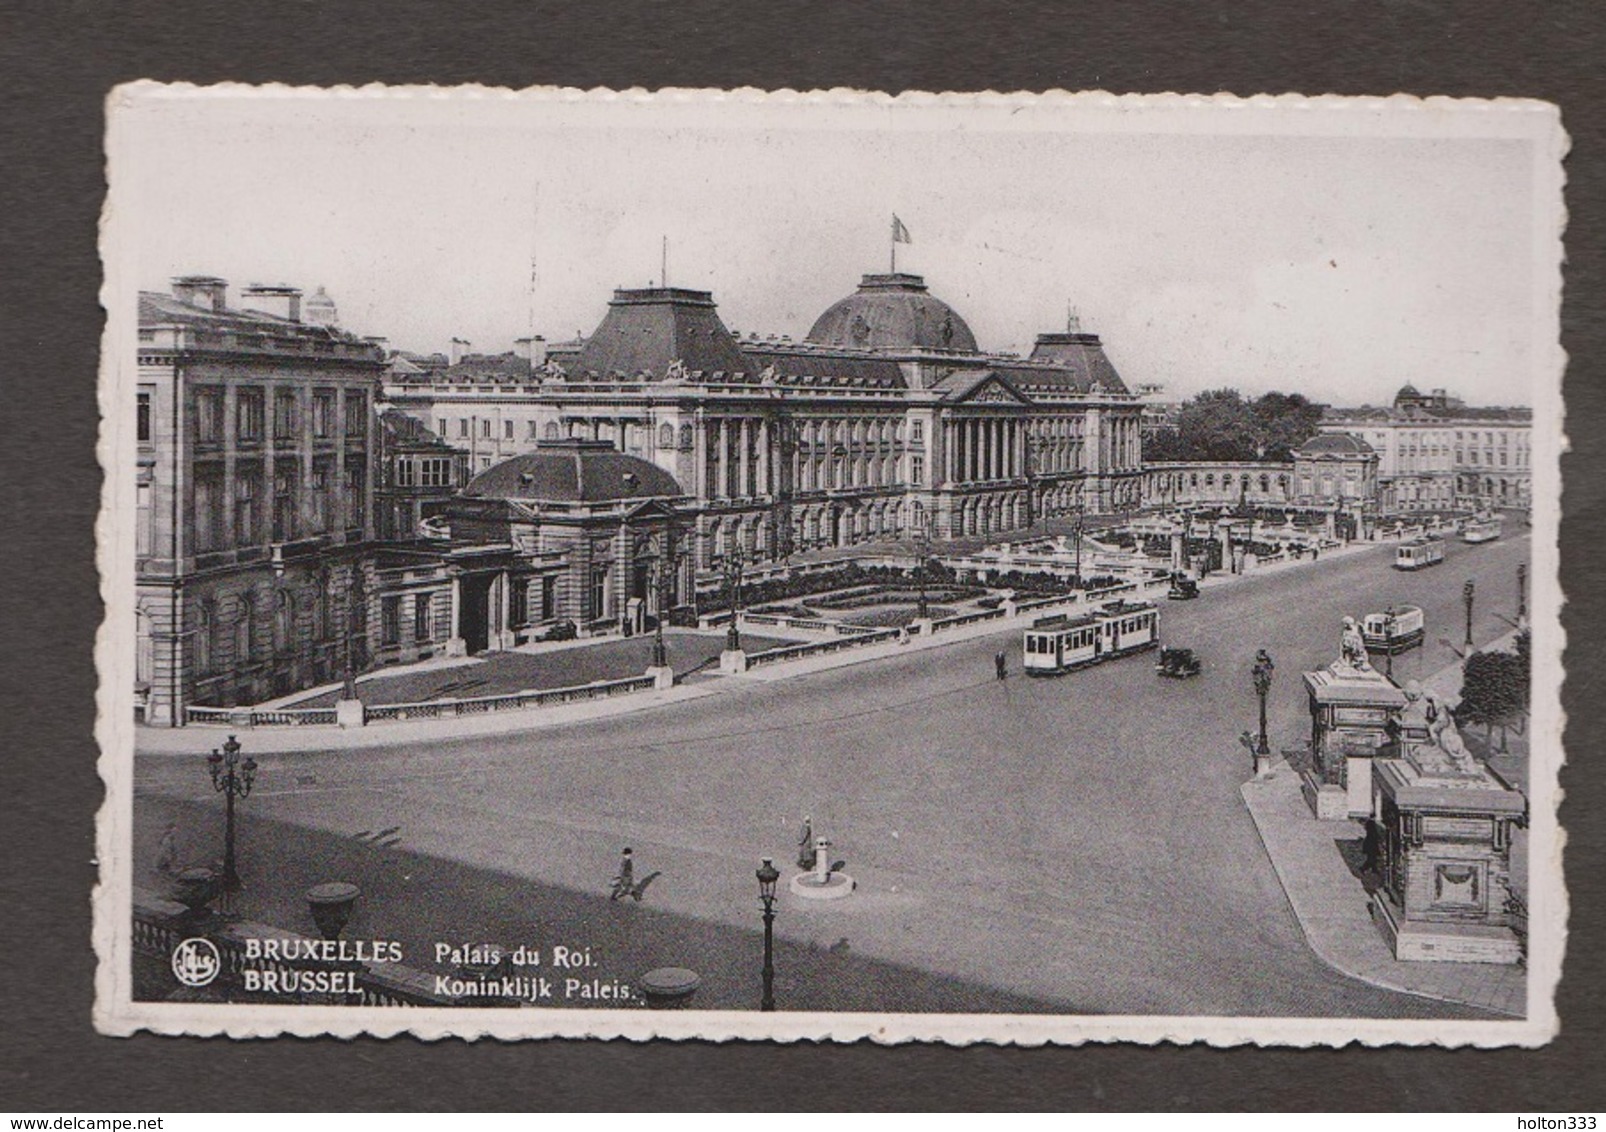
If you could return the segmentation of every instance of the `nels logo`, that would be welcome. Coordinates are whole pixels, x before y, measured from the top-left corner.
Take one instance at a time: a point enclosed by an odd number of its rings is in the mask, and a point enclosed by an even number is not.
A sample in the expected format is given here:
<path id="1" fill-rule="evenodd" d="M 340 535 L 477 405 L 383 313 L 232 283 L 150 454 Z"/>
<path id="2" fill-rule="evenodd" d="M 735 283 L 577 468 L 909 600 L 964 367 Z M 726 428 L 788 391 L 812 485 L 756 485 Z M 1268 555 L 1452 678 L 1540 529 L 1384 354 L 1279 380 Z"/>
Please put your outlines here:
<path id="1" fill-rule="evenodd" d="M 180 942 L 174 949 L 171 961 L 173 973 L 180 983 L 192 987 L 205 987 L 215 979 L 221 970 L 221 959 L 215 944 L 204 938 L 189 938 Z"/>

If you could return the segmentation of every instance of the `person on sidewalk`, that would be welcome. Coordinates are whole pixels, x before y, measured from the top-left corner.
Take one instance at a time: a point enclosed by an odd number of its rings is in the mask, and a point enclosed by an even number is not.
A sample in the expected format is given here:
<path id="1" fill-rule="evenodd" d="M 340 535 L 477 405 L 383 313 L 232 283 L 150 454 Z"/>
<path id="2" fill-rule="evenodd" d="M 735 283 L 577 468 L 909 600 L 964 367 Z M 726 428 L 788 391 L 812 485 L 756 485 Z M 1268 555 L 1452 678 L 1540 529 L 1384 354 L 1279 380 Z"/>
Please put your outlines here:
<path id="1" fill-rule="evenodd" d="M 995 656 L 996 678 L 1001 681 L 1006 679 L 1007 675 L 1007 662 L 1006 653 L 1001 650 Z"/>
<path id="2" fill-rule="evenodd" d="M 610 897 L 610 901 L 617 901 L 621 896 L 628 895 L 635 890 L 633 854 L 631 847 L 625 847 L 622 852 L 621 860 L 616 875 L 613 879 Z"/>

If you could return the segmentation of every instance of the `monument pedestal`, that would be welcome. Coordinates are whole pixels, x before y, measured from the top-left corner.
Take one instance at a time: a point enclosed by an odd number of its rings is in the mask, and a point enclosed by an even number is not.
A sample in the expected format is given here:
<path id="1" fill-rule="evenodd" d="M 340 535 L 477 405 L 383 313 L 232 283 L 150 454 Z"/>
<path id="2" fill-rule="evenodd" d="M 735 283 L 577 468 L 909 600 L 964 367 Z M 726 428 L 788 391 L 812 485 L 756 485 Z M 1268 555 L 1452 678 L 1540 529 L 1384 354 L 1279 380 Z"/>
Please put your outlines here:
<path id="1" fill-rule="evenodd" d="M 720 670 L 722 674 L 728 675 L 743 674 L 747 669 L 747 658 L 745 652 L 740 649 L 726 649 L 720 653 Z"/>
<path id="2" fill-rule="evenodd" d="M 459 637 L 451 637 L 446 644 L 446 655 L 450 657 L 461 657 L 467 655 L 466 639 Z"/>
<path id="3" fill-rule="evenodd" d="M 1407 697 L 1393 682 L 1373 669 L 1358 667 L 1339 661 L 1327 668 L 1303 674 L 1312 721 L 1311 764 L 1304 769 L 1306 797 L 1318 819 L 1369 817 L 1372 812 L 1372 760 L 1391 739 L 1391 721 L 1406 704 Z"/>
<path id="4" fill-rule="evenodd" d="M 653 678 L 655 682 L 655 689 L 660 690 L 671 688 L 674 683 L 674 672 L 671 666 L 650 666 L 645 670 L 645 675 Z"/>
<path id="5" fill-rule="evenodd" d="M 1373 768 L 1383 885 L 1371 904 L 1373 917 L 1398 960 L 1513 964 L 1521 961 L 1522 948 L 1510 907 L 1510 848 L 1513 828 L 1525 820 L 1526 806 L 1523 796 L 1463 752 L 1453 756 L 1439 744 L 1405 744 L 1402 758 L 1378 758 Z"/>
<path id="6" fill-rule="evenodd" d="M 360 728 L 365 726 L 366 720 L 364 703 L 359 699 L 341 699 L 336 701 L 336 721 L 338 726 L 342 728 Z"/>

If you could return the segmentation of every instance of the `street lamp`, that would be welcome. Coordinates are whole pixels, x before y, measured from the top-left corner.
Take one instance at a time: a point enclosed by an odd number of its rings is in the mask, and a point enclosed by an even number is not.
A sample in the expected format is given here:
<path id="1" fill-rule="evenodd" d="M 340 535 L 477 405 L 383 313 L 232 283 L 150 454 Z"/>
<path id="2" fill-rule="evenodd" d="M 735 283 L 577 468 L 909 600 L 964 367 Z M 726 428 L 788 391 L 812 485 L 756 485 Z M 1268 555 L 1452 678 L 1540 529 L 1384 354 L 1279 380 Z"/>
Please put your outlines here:
<path id="1" fill-rule="evenodd" d="M 1252 677 L 1259 704 L 1259 734 L 1255 753 L 1258 758 L 1269 757 L 1270 753 L 1267 730 L 1267 719 L 1266 704 L 1272 681 L 1273 667 L 1267 654 L 1262 649 L 1259 657 L 1252 669 Z"/>
<path id="2" fill-rule="evenodd" d="M 1392 668 L 1394 652 L 1394 643 L 1396 623 L 1396 613 L 1392 602 L 1385 611 L 1385 654 L 1386 676 L 1392 679 Z"/>
<path id="3" fill-rule="evenodd" d="M 664 579 L 666 571 L 664 561 L 666 557 L 673 563 L 673 551 L 666 532 L 665 537 L 665 548 L 663 554 L 646 554 L 639 557 L 649 573 L 649 585 L 655 599 L 654 636 L 651 663 L 653 667 L 662 668 L 667 666 L 667 654 L 664 636 L 664 622 L 667 615 L 668 604 L 665 598 Z"/>
<path id="4" fill-rule="evenodd" d="M 1520 563 L 1517 567 L 1517 588 L 1518 592 L 1517 617 L 1519 624 L 1526 619 L 1526 597 L 1527 567 L 1525 563 Z"/>
<path id="5" fill-rule="evenodd" d="M 1462 592 L 1462 598 L 1465 609 L 1465 634 L 1464 645 L 1470 649 L 1473 644 L 1473 632 L 1472 628 L 1475 593 L 1475 585 L 1473 580 L 1467 580 L 1464 584 Z"/>
<path id="6" fill-rule="evenodd" d="M 928 524 L 923 522 L 916 534 L 916 552 L 917 556 L 916 573 L 918 588 L 917 617 L 923 620 L 928 617 L 927 579 L 927 564 L 930 554 L 931 537 Z"/>
<path id="7" fill-rule="evenodd" d="M 214 790 L 224 794 L 226 801 L 225 849 L 223 875 L 223 885 L 226 891 L 235 892 L 241 887 L 236 865 L 235 838 L 235 798 L 245 798 L 251 791 L 258 765 L 249 755 L 241 762 L 240 757 L 241 745 L 234 735 L 230 735 L 221 752 L 216 749 L 206 758 Z"/>
<path id="8" fill-rule="evenodd" d="M 774 906 L 776 887 L 780 874 L 773 864 L 773 859 L 765 856 L 756 872 L 763 909 L 764 935 L 764 956 L 762 972 L 762 986 L 761 1011 L 770 1012 L 775 1010 L 774 989 L 773 940 Z"/>
<path id="9" fill-rule="evenodd" d="M 342 700 L 357 700 L 355 650 L 355 637 L 357 614 L 358 586 L 358 566 L 354 561 L 351 570 L 347 575 L 346 598 L 346 624 Z"/>
<path id="10" fill-rule="evenodd" d="M 738 626 L 744 562 L 741 547 L 734 544 L 724 563 L 726 582 L 730 595 L 730 607 L 731 619 L 728 627 L 726 647 L 728 651 L 739 651 L 741 646 Z"/>

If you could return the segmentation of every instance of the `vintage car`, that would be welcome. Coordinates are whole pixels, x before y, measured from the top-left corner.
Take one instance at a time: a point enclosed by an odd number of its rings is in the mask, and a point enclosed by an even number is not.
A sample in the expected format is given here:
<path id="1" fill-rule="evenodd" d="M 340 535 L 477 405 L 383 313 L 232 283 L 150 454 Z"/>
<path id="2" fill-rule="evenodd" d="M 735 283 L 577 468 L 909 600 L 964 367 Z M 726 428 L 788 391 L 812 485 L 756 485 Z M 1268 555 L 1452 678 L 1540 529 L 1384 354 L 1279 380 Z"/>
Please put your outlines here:
<path id="1" fill-rule="evenodd" d="M 1190 648 L 1166 647 L 1161 649 L 1155 668 L 1158 675 L 1171 678 L 1186 678 L 1199 675 L 1201 670 L 1201 662 Z"/>
<path id="2" fill-rule="evenodd" d="M 1191 600 L 1199 597 L 1199 586 L 1197 581 L 1181 573 L 1173 574 L 1167 596 L 1172 600 Z"/>

